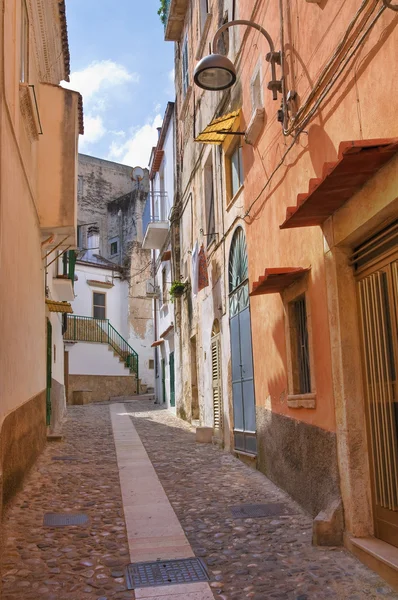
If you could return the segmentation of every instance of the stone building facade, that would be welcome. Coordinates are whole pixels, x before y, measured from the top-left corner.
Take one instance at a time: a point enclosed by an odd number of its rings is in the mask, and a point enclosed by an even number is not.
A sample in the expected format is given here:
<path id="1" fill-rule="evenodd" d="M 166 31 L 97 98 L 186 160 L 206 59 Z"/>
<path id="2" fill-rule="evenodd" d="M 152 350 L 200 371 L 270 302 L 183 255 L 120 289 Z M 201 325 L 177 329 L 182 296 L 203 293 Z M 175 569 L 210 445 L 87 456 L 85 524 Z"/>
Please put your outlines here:
<path id="1" fill-rule="evenodd" d="M 293 6 L 290 2 L 195 2 L 171 0 L 165 28 L 165 40 L 175 41 L 176 103 L 176 222 L 173 244 L 176 269 L 192 288 L 176 305 L 176 346 L 180 346 L 176 395 L 177 415 L 214 428 L 214 437 L 243 459 L 253 464 L 294 497 L 314 517 L 314 543 L 343 543 L 374 568 L 385 570 L 383 559 L 374 557 L 375 542 L 385 559 L 398 544 L 396 503 L 397 491 L 398 435 L 395 414 L 397 400 L 395 378 L 398 361 L 395 321 L 397 312 L 397 123 L 393 101 L 397 82 L 386 73 L 393 63 L 397 36 L 395 6 L 387 0 L 348 3 L 308 1 Z M 205 91 L 194 84 L 193 73 L 219 26 L 238 18 L 257 26 L 233 25 L 224 31 L 214 49 L 228 56 L 237 72 L 236 85 L 224 91 Z M 205 254 L 208 282 L 198 286 L 198 250 Z"/>

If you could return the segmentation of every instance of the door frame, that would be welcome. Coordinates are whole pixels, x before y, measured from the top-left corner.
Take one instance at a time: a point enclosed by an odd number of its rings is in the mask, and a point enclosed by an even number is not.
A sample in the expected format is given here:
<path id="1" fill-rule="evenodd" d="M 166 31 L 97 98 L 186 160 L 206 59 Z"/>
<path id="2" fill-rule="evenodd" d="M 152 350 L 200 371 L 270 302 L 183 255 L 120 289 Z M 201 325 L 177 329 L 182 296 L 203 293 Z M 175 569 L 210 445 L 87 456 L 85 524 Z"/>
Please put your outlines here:
<path id="1" fill-rule="evenodd" d="M 372 431 L 372 418 L 370 401 L 367 397 L 368 382 L 366 372 L 370 366 L 366 355 L 362 321 L 360 290 L 359 283 L 366 278 L 379 272 L 387 272 L 392 264 L 398 262 L 398 248 L 396 247 L 381 254 L 377 260 L 373 260 L 358 270 L 355 276 L 357 292 L 358 324 L 360 335 L 360 346 L 365 412 L 366 433 L 370 474 L 370 489 L 372 501 L 372 511 L 375 537 L 394 546 L 398 547 L 398 510 L 394 511 L 378 505 L 376 494 L 377 467 L 375 467 L 374 446 Z M 391 288 L 391 274 L 387 277 L 388 296 L 391 301 L 390 308 L 391 329 L 398 330 L 398 292 Z M 392 334 L 392 359 L 394 363 L 395 375 L 395 389 L 396 399 L 398 403 L 398 342 Z M 379 420 L 385 421 L 385 415 L 379 415 Z M 376 324 L 373 333 L 378 333 Z M 379 361 L 383 358 L 379 356 L 375 358 Z M 383 456 L 387 460 L 391 457 Z M 385 319 L 386 312 L 382 315 Z M 394 418 L 397 419 L 397 413 Z"/>

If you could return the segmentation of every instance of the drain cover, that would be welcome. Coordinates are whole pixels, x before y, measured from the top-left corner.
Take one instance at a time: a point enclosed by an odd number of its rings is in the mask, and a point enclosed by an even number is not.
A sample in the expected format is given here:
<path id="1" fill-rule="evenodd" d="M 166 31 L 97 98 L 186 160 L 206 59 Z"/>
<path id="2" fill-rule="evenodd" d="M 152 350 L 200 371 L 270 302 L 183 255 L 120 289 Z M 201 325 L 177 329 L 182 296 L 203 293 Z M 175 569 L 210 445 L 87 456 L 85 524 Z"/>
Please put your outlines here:
<path id="1" fill-rule="evenodd" d="M 235 518 L 252 518 L 271 517 L 289 514 L 289 512 L 286 506 L 282 504 L 274 503 L 269 503 L 267 504 L 255 504 L 239 505 L 231 508 L 232 516 Z"/>
<path id="2" fill-rule="evenodd" d="M 195 558 L 179 559 L 164 561 L 134 563 L 127 566 L 126 575 L 127 589 L 132 589 L 144 587 L 150 587 L 206 581 L 208 581 L 209 577 L 204 563 L 201 559 Z"/>
<path id="3" fill-rule="evenodd" d="M 43 525 L 49 527 L 60 527 L 78 525 L 83 525 L 87 523 L 90 518 L 85 514 L 59 513 L 45 513 L 44 518 Z"/>
<path id="4" fill-rule="evenodd" d="M 75 461 L 79 460 L 78 457 L 74 456 L 53 456 L 52 459 L 54 461 Z"/>

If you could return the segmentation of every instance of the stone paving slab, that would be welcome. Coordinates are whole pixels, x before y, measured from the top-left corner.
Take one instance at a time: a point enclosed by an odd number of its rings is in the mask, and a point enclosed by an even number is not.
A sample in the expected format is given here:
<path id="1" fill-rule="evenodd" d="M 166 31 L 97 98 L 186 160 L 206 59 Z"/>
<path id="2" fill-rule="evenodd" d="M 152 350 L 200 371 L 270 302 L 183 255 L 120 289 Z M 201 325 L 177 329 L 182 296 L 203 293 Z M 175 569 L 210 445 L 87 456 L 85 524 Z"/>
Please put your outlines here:
<path id="1" fill-rule="evenodd" d="M 2 567 L 3 587 L 2 600 L 125 600 L 134 598 L 134 592 L 126 591 L 123 568 L 129 561 L 129 553 L 117 465 L 108 405 L 69 406 L 63 441 L 50 443 L 27 478 L 22 491 L 18 493 L 5 515 L 3 522 L 5 542 Z M 59 528 L 43 527 L 43 515 L 48 512 L 63 512 L 84 513 L 89 516 L 89 523 L 83 527 L 63 527 Z M 72 456 L 78 459 L 73 461 L 51 460 L 55 457 Z"/>
<path id="2" fill-rule="evenodd" d="M 312 520 L 291 499 L 259 472 L 250 468 L 234 457 L 209 444 L 196 444 L 194 428 L 157 406 L 139 401 L 125 401 L 125 406 L 152 462 L 154 468 L 196 556 L 203 558 L 209 569 L 214 598 L 221 600 L 319 600 L 331 599 L 354 600 L 383 598 L 398 599 L 398 595 L 377 575 L 342 548 L 319 548 L 311 546 Z M 249 518 L 233 519 L 231 507 L 241 504 L 258 504 L 281 503 L 287 507 L 288 514 L 266 518 Z M 166 596 L 159 596 L 159 600 L 167 600 L 166 588 L 162 588 Z"/>

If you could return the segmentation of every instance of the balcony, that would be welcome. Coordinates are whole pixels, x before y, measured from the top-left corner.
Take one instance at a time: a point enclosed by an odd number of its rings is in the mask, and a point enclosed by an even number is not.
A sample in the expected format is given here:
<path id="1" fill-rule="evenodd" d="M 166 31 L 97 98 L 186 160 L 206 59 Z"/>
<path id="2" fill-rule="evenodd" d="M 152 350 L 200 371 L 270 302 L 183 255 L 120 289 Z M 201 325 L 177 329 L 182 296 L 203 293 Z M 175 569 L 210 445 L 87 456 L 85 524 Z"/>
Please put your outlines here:
<path id="1" fill-rule="evenodd" d="M 59 298 L 64 301 L 73 301 L 75 297 L 74 294 L 75 268 L 77 254 L 74 250 L 70 250 L 63 253 L 58 262 L 58 273 L 53 282 L 53 286 Z"/>
<path id="2" fill-rule="evenodd" d="M 149 192 L 142 218 L 143 232 L 143 236 L 142 249 L 156 249 L 160 250 L 165 244 L 169 230 L 169 221 L 166 215 L 170 212 L 168 202 L 167 192 Z"/>
<path id="3" fill-rule="evenodd" d="M 38 98 L 43 135 L 39 136 L 38 147 L 38 172 L 36 204 L 43 238 L 52 238 L 54 243 L 60 249 L 76 245 L 77 193 L 77 148 L 79 131 L 83 131 L 79 122 L 79 115 L 81 111 L 79 94 L 56 85 L 40 84 Z"/>
<path id="4" fill-rule="evenodd" d="M 177 42 L 180 41 L 186 14 L 188 7 L 188 0 L 167 0 L 166 3 L 167 8 L 165 26 L 165 41 L 173 41 Z"/>

